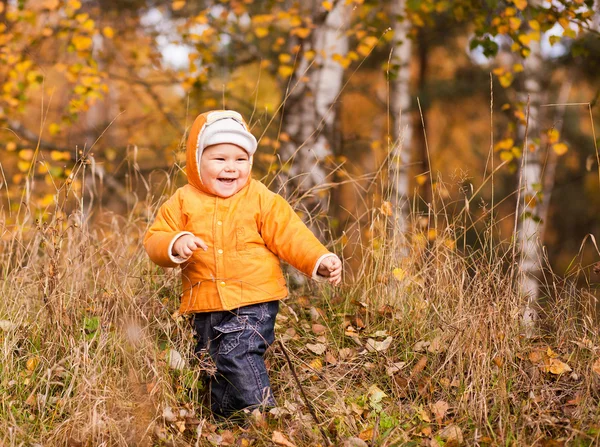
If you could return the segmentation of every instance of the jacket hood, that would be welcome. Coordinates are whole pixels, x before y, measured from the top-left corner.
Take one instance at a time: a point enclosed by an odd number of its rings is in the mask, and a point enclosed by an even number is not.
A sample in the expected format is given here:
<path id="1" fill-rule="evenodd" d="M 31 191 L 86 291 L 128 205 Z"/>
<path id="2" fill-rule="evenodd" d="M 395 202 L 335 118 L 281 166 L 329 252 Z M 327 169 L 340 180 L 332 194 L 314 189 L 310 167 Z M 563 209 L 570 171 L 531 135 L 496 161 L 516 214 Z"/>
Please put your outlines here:
<path id="1" fill-rule="evenodd" d="M 207 126 L 221 119 L 228 118 L 234 118 L 244 126 L 248 130 L 247 124 L 240 115 L 236 112 L 225 110 L 212 110 L 200 114 L 195 120 L 189 132 L 186 148 L 186 172 L 188 183 L 203 192 L 211 194 L 204 185 L 200 176 L 200 169 L 198 155 L 199 143 L 201 134 Z M 248 184 L 251 180 L 251 174 L 248 178 Z"/>

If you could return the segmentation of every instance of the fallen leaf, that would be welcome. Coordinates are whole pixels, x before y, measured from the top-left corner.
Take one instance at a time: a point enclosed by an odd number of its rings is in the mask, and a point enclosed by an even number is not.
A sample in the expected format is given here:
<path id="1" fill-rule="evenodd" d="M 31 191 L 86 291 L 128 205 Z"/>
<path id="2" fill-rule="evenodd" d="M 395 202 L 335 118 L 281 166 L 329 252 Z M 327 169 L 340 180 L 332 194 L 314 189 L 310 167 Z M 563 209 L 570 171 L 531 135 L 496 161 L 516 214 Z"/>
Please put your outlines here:
<path id="1" fill-rule="evenodd" d="M 173 412 L 171 408 L 171 407 L 168 406 L 164 408 L 162 415 L 166 422 L 174 422 L 177 420 L 177 416 Z"/>
<path id="2" fill-rule="evenodd" d="M 325 333 L 326 329 L 327 329 L 326 326 L 319 324 L 316 323 L 312 325 L 312 329 L 313 333 L 317 334 L 321 334 Z"/>
<path id="3" fill-rule="evenodd" d="M 317 371 L 320 371 L 323 367 L 323 363 L 321 359 L 319 358 L 317 358 L 315 359 L 309 363 L 309 366 L 313 369 Z"/>
<path id="4" fill-rule="evenodd" d="M 341 348 L 339 351 L 339 355 L 340 359 L 345 360 L 352 359 L 350 358 L 354 357 L 355 353 L 354 349 L 350 348 Z"/>
<path id="5" fill-rule="evenodd" d="M 293 443 L 288 440 L 282 433 L 278 431 L 274 431 L 271 439 L 273 443 L 287 447 L 297 447 Z"/>
<path id="6" fill-rule="evenodd" d="M 368 351 L 373 352 L 382 352 L 387 350 L 390 346 L 393 340 L 394 339 L 390 336 L 384 340 L 380 342 L 370 338 L 366 341 L 365 347 Z"/>
<path id="7" fill-rule="evenodd" d="M 449 408 L 449 404 L 443 400 L 439 400 L 430 406 L 433 413 L 437 423 L 441 425 L 444 418 Z"/>
<path id="8" fill-rule="evenodd" d="M 361 432 L 358 437 L 360 439 L 364 441 L 368 441 L 372 440 L 373 435 L 373 431 L 374 431 L 373 427 L 369 427 Z"/>
<path id="9" fill-rule="evenodd" d="M 17 328 L 18 326 L 18 324 L 12 322 L 7 320 L 0 320 L 0 330 L 6 331 L 7 332 L 12 331 L 12 330 Z"/>
<path id="10" fill-rule="evenodd" d="M 445 346 L 441 337 L 442 336 L 437 336 L 432 340 L 427 348 L 428 351 L 432 353 L 439 353 L 444 351 L 445 350 Z"/>
<path id="11" fill-rule="evenodd" d="M 462 445 L 464 442 L 462 431 L 457 425 L 452 424 L 446 427 L 437 434 L 440 439 L 445 442 L 444 447 L 453 447 Z"/>
<path id="12" fill-rule="evenodd" d="M 543 353 L 539 351 L 531 351 L 533 352 L 529 353 L 528 358 L 532 363 L 539 363 L 543 358 Z"/>
<path id="13" fill-rule="evenodd" d="M 39 363 L 39 358 L 35 356 L 30 358 L 29 358 L 26 363 L 26 369 L 33 372 Z"/>
<path id="14" fill-rule="evenodd" d="M 167 361 L 170 368 L 176 370 L 180 370 L 184 369 L 186 365 L 185 361 L 179 352 L 173 349 L 169 349 L 166 356 Z"/>
<path id="15" fill-rule="evenodd" d="M 328 351 L 325 355 L 325 362 L 331 365 L 336 365 L 338 362 L 335 356 L 329 352 Z"/>
<path id="16" fill-rule="evenodd" d="M 223 430 L 225 431 L 221 432 L 222 440 L 221 445 L 224 446 L 231 446 L 235 444 L 235 438 L 233 432 L 229 430 Z"/>
<path id="17" fill-rule="evenodd" d="M 416 409 L 416 413 L 419 419 L 423 422 L 430 423 L 431 421 L 431 417 L 426 409 L 420 406 Z"/>
<path id="18" fill-rule="evenodd" d="M 429 347 L 430 343 L 429 341 L 419 341 L 414 345 L 413 350 L 416 352 L 424 352 Z"/>
<path id="19" fill-rule="evenodd" d="M 315 354 L 320 355 L 322 355 L 326 350 L 327 349 L 326 345 L 325 345 L 321 343 L 313 344 L 307 343 L 309 344 L 306 344 L 307 349 L 308 349 Z"/>
<path id="20" fill-rule="evenodd" d="M 176 426 L 180 433 L 182 433 L 185 431 L 186 427 L 185 421 L 181 420 L 175 422 L 175 426 Z"/>
<path id="21" fill-rule="evenodd" d="M 600 358 L 599 358 L 593 363 L 592 367 L 593 371 L 597 374 L 600 375 Z"/>
<path id="22" fill-rule="evenodd" d="M 555 358 L 551 358 L 548 363 L 545 367 L 545 371 L 553 374 L 558 375 L 568 372 L 570 372 L 573 370 L 567 364 Z"/>
<path id="23" fill-rule="evenodd" d="M 341 447 L 368 447 L 367 442 L 366 444 L 364 440 L 355 437 L 351 437 L 346 439 L 342 442 Z"/>
<path id="24" fill-rule="evenodd" d="M 427 358 L 426 356 L 422 356 L 415 365 L 412 369 L 410 374 L 411 378 L 422 372 L 425 367 L 427 363 Z"/>
<path id="25" fill-rule="evenodd" d="M 406 366 L 406 362 L 396 362 L 386 368 L 386 374 L 391 377 L 394 373 L 399 371 L 405 367 Z"/>

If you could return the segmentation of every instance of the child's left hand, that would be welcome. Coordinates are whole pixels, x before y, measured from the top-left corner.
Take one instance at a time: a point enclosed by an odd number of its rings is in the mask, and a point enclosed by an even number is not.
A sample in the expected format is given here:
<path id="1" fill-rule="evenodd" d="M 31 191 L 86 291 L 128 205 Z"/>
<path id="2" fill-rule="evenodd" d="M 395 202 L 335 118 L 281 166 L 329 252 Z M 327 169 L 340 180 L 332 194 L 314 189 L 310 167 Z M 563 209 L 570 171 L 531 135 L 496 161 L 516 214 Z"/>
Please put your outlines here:
<path id="1" fill-rule="evenodd" d="M 337 256 L 333 255 L 334 256 L 328 256 L 323 259 L 322 260 L 317 270 L 317 274 L 327 278 L 331 285 L 337 285 L 341 282 L 342 268 L 342 262 Z"/>

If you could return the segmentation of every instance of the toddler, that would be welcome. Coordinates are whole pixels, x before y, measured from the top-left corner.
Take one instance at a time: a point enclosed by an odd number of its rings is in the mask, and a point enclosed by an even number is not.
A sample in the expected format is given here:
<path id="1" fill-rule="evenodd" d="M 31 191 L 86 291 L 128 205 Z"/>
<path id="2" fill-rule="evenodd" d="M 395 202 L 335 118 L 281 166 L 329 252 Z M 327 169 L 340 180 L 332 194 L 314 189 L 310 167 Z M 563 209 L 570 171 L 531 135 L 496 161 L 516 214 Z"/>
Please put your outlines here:
<path id="1" fill-rule="evenodd" d="M 281 258 L 305 274 L 317 279 L 321 277 L 336 285 L 341 282 L 342 264 L 339 258 L 325 248 L 305 225 L 286 201 L 250 176 L 253 157 L 258 144 L 239 113 L 232 111 L 211 111 L 199 115 L 193 123 L 187 142 L 186 169 L 188 184 L 178 189 L 159 210 L 156 220 L 145 235 L 144 246 L 151 260 L 163 267 L 181 266 L 183 289 L 180 314 L 193 314 L 197 353 L 206 348 L 216 365 L 217 373 L 210 380 L 211 408 L 217 415 L 228 416 L 239 410 L 275 405 L 263 357 L 267 348 L 274 340 L 274 325 L 279 303 L 288 293 L 280 265 Z"/>

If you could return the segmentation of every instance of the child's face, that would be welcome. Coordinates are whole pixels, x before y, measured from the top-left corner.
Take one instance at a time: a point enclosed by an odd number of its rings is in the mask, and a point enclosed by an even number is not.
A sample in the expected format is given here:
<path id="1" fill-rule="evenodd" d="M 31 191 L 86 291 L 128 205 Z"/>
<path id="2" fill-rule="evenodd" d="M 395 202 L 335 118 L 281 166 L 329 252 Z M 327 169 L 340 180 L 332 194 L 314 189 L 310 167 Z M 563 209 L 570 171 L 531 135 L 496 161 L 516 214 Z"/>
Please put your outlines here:
<path id="1" fill-rule="evenodd" d="M 236 145 L 228 143 L 222 143 L 206 147 L 202 153 L 200 164 L 200 173 L 203 184 L 209 192 L 220 197 L 226 198 L 235 194 L 245 186 L 249 177 L 251 168 L 250 159 L 248 153 L 243 149 Z"/>

